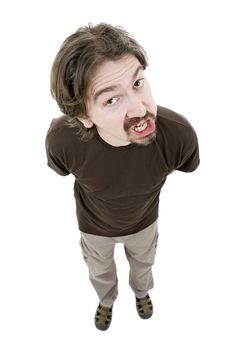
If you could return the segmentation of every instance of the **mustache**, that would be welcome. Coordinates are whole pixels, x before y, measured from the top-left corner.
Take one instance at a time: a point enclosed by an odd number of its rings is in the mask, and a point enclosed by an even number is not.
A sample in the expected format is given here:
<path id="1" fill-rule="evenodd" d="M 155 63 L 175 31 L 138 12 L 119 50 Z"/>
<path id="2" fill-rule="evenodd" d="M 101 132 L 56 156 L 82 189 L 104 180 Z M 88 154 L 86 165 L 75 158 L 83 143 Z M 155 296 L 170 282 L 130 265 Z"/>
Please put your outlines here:
<path id="1" fill-rule="evenodd" d="M 156 116 L 153 114 L 147 111 L 145 115 L 146 116 L 140 117 L 130 118 L 126 117 L 124 124 L 124 130 L 126 131 L 130 129 L 131 127 L 135 126 L 141 122 L 147 120 L 149 118 L 150 118 L 155 121 L 156 121 Z"/>

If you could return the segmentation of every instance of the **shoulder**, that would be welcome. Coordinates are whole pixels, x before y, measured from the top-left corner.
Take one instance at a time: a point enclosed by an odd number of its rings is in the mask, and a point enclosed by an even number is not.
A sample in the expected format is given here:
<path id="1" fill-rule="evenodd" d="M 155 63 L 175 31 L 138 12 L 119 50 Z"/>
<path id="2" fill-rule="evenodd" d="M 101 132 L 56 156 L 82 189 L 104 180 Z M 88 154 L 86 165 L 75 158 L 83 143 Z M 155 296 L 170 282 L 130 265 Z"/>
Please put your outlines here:
<path id="1" fill-rule="evenodd" d="M 187 157 L 195 152 L 198 153 L 198 141 L 196 133 L 193 127 L 190 123 L 187 118 L 182 115 L 175 112 L 167 108 L 159 106 L 157 116 L 157 144 L 168 166 L 168 168 L 173 169 L 177 168 Z"/>
<path id="2" fill-rule="evenodd" d="M 157 120 L 158 138 L 161 142 L 167 140 L 167 142 L 172 143 L 188 142 L 192 139 L 196 139 L 196 134 L 193 127 L 186 117 L 174 111 L 164 107 L 158 105 Z"/>
<path id="3" fill-rule="evenodd" d="M 70 129 L 68 124 L 68 120 L 66 116 L 62 116 L 57 118 L 52 119 L 52 120 L 49 127 L 47 134 L 48 135 L 52 133 L 63 132 L 67 132 L 69 128 Z"/>
<path id="4" fill-rule="evenodd" d="M 187 118 L 186 118 L 182 115 L 172 110 L 165 107 L 159 106 L 158 107 L 157 116 L 157 120 L 159 124 L 164 127 L 171 127 L 179 129 L 186 128 L 192 128 L 191 124 L 190 123 Z"/>
<path id="5" fill-rule="evenodd" d="M 47 132 L 45 143 L 46 143 L 47 152 L 48 152 L 59 157 L 63 157 L 68 164 L 70 158 L 75 154 L 76 156 L 78 151 L 79 156 L 83 148 L 83 143 L 80 139 L 80 137 L 78 134 L 77 129 L 70 127 L 66 116 L 61 116 L 61 117 L 53 119 L 51 123 Z"/>
<path id="6" fill-rule="evenodd" d="M 54 118 L 51 122 L 51 123 L 47 132 L 46 138 L 47 142 L 59 145 L 59 147 L 63 148 L 64 147 L 75 143 L 76 144 L 82 143 L 79 134 L 78 136 L 78 131 L 76 128 L 70 127 L 67 116 L 60 116 L 62 117 Z"/>
<path id="7" fill-rule="evenodd" d="M 48 157 L 50 160 L 50 164 L 56 160 L 56 165 L 58 162 L 63 165 L 71 173 L 76 173 L 83 163 L 85 159 L 87 154 L 94 149 L 95 151 L 95 137 L 87 141 L 82 141 L 78 128 L 71 127 L 66 116 L 62 116 L 52 120 L 46 135 L 45 144 Z"/>

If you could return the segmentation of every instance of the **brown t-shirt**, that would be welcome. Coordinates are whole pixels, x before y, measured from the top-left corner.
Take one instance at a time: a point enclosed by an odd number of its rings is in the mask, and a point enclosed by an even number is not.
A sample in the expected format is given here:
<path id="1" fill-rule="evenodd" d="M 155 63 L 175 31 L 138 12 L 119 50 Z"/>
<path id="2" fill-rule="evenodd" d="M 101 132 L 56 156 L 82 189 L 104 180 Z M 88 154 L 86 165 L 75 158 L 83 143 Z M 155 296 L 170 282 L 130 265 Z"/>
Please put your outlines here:
<path id="1" fill-rule="evenodd" d="M 96 133 L 92 139 L 86 142 L 81 141 L 74 128 L 68 128 L 65 115 L 53 120 L 48 131 L 46 139 L 46 146 L 48 161 L 48 165 L 60 175 L 74 174 L 75 178 L 74 191 L 76 202 L 78 223 L 81 231 L 91 234 L 110 237 L 127 235 L 135 233 L 145 228 L 156 220 L 158 216 L 159 199 L 160 191 L 166 180 L 167 176 L 174 170 L 178 170 L 186 172 L 193 172 L 199 164 L 198 140 L 194 129 L 184 117 L 166 108 L 159 106 L 156 120 L 157 132 L 156 140 L 147 146 L 134 144 L 118 147 L 111 146 L 107 143 Z"/>

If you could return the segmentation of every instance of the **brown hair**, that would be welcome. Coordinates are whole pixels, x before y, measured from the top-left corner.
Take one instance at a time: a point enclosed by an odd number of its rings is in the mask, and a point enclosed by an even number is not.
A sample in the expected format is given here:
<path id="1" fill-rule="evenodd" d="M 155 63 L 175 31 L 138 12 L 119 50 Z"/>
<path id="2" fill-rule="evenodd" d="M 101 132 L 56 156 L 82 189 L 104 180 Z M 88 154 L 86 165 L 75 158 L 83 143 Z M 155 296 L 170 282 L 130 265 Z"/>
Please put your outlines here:
<path id="1" fill-rule="evenodd" d="M 146 54 L 144 50 L 130 34 L 121 27 L 115 27 L 105 23 L 101 23 L 95 26 L 91 24 L 80 28 L 66 39 L 63 43 L 55 58 L 51 72 L 51 92 L 53 97 L 57 102 L 61 110 L 67 117 L 68 123 L 70 127 L 75 127 L 83 140 L 87 140 L 91 138 L 96 130 L 94 125 L 90 130 L 85 128 L 78 118 L 83 118 L 87 117 L 86 105 L 85 101 L 88 88 L 90 84 L 92 74 L 97 67 L 107 59 L 115 60 L 120 58 L 126 54 L 130 54 L 134 55 L 145 69 L 148 64 Z"/>

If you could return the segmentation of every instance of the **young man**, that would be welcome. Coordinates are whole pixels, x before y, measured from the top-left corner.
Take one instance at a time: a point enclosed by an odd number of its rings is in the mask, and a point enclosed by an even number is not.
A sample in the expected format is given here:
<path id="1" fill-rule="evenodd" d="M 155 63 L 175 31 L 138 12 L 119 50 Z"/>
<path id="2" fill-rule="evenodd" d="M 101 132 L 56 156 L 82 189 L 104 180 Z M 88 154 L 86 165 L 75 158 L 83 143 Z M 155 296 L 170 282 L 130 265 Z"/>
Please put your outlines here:
<path id="1" fill-rule="evenodd" d="M 84 258 L 88 266 L 90 279 L 99 297 L 99 303 L 95 316 L 95 324 L 98 329 L 105 330 L 110 326 L 113 304 L 117 297 L 117 277 L 114 259 L 114 247 L 116 243 L 123 243 L 130 267 L 129 282 L 135 296 L 137 312 L 141 318 L 146 319 L 152 316 L 153 306 L 148 292 L 153 286 L 152 268 L 155 256 L 158 237 L 158 208 L 160 191 L 168 175 L 175 170 L 190 172 L 195 170 L 199 163 L 198 143 L 196 133 L 188 121 L 182 116 L 155 103 L 145 73 L 147 58 L 144 49 L 123 29 L 106 24 L 101 24 L 94 26 L 82 27 L 64 41 L 54 61 L 51 74 L 51 91 L 64 115 L 52 121 L 46 137 L 46 147 L 49 166 L 60 175 L 73 174 L 75 178 L 74 191 L 77 209 L 77 215 L 81 236 L 80 243 Z"/>

